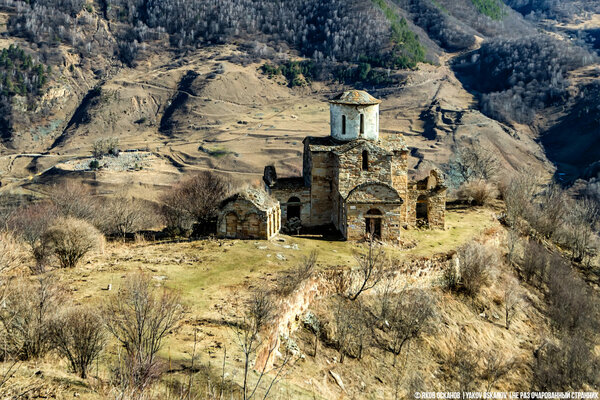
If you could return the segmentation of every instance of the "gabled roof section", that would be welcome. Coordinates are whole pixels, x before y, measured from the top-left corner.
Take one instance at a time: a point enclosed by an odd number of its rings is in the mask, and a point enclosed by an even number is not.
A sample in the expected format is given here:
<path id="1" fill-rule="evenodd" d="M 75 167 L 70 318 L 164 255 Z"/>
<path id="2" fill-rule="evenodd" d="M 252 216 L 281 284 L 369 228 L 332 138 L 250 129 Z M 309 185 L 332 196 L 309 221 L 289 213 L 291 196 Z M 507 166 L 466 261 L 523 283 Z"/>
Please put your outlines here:
<path id="1" fill-rule="evenodd" d="M 238 200 L 246 200 L 250 202 L 258 209 L 265 212 L 276 206 L 277 202 L 267 193 L 263 190 L 252 188 L 247 188 L 236 193 L 224 200 L 220 205 L 221 209 L 222 208 L 229 203 Z"/>
<path id="2" fill-rule="evenodd" d="M 346 91 L 332 98 L 329 102 L 333 104 L 354 105 L 373 105 L 380 104 L 382 101 L 375 98 L 365 91 L 357 90 L 349 90 L 351 91 Z"/>

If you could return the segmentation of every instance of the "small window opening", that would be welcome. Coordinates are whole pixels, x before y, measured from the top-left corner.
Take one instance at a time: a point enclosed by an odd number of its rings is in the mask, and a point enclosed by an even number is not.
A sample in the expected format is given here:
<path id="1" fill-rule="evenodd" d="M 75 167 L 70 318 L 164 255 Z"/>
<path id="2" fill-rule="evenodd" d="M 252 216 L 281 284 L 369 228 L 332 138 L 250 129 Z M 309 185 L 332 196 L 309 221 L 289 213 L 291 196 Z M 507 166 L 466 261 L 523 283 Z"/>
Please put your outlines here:
<path id="1" fill-rule="evenodd" d="M 346 117 L 344 114 L 342 117 L 342 135 L 345 135 L 346 133 Z"/>
<path id="2" fill-rule="evenodd" d="M 360 134 L 364 134 L 364 114 L 360 114 Z"/>
<path id="3" fill-rule="evenodd" d="M 362 170 L 364 171 L 368 171 L 369 169 L 368 151 L 366 150 L 364 150 L 362 154 Z"/>

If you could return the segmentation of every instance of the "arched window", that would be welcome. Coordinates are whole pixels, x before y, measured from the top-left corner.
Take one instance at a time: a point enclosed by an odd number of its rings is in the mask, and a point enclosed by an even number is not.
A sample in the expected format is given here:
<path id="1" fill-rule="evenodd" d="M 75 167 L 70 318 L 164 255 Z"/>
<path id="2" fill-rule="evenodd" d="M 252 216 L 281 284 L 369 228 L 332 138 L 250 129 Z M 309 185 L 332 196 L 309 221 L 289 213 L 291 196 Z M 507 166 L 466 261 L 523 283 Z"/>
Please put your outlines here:
<path id="1" fill-rule="evenodd" d="M 365 149 L 362 153 L 362 169 L 363 171 L 367 171 L 369 170 L 369 166 L 368 151 L 366 150 Z"/>
<path id="2" fill-rule="evenodd" d="M 294 196 L 287 200 L 287 220 L 289 220 L 293 218 L 296 218 L 301 219 L 301 202 L 299 198 Z"/>
<path id="3" fill-rule="evenodd" d="M 365 130 L 364 121 L 364 114 L 360 114 L 360 134 L 364 134 L 364 128 Z"/>

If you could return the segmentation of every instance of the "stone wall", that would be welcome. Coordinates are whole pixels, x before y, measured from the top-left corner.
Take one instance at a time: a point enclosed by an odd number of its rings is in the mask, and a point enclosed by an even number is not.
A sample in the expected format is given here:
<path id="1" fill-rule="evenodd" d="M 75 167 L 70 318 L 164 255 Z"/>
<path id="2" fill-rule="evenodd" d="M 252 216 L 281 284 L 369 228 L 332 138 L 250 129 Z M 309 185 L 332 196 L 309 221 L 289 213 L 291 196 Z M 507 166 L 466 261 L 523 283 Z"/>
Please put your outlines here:
<path id="1" fill-rule="evenodd" d="M 439 190 L 434 190 L 430 195 L 428 205 L 428 219 L 429 227 L 433 229 L 444 229 L 445 227 L 446 196 L 446 188 Z"/>
<path id="2" fill-rule="evenodd" d="M 281 211 L 278 204 L 265 211 L 259 209 L 251 202 L 245 199 L 238 199 L 228 203 L 220 210 L 217 225 L 217 233 L 218 237 L 244 239 L 270 239 L 278 233 L 281 227 Z"/>
<path id="3" fill-rule="evenodd" d="M 330 104 L 330 118 L 331 136 L 340 141 L 348 141 L 363 138 L 376 141 L 379 137 L 379 105 L 356 105 Z M 360 117 L 361 113 L 364 117 L 364 132 L 360 134 Z M 343 132 L 343 116 L 346 116 L 346 126 L 345 135 Z"/>
<path id="4" fill-rule="evenodd" d="M 407 196 L 408 186 L 408 151 L 395 151 L 392 160 L 391 170 L 392 180 L 391 185 L 397 190 L 399 194 L 403 199 Z"/>
<path id="5" fill-rule="evenodd" d="M 381 239 L 385 241 L 396 241 L 400 236 L 400 230 L 401 206 L 392 204 L 383 204 L 346 204 L 347 222 L 347 232 L 345 236 L 347 240 L 360 240 L 364 238 L 367 232 L 366 220 L 368 211 L 375 209 L 379 210 L 382 214 L 381 218 Z"/>
<path id="6" fill-rule="evenodd" d="M 352 149 L 339 154 L 337 164 L 338 169 L 337 173 L 339 184 L 339 190 L 342 195 L 346 195 L 355 187 L 366 182 L 380 182 L 392 185 L 392 177 L 391 173 L 392 169 L 392 157 L 389 151 L 368 141 L 364 141 Z M 368 160 L 368 170 L 363 170 L 363 152 L 366 152 Z"/>
<path id="7" fill-rule="evenodd" d="M 332 176 L 335 170 L 333 159 L 330 153 L 324 152 L 312 152 L 311 158 L 312 162 L 311 183 L 310 188 L 311 194 L 310 213 L 310 220 L 304 225 L 309 226 L 319 226 L 328 224 L 332 222 L 332 216 L 333 202 L 332 195 L 333 187 Z"/>
<path id="8" fill-rule="evenodd" d="M 431 189 L 418 189 L 417 184 L 413 182 L 409 187 L 409 196 L 407 197 L 406 210 L 407 216 L 406 220 L 408 227 L 413 227 L 417 226 L 417 202 L 420 196 L 425 197 L 427 204 L 427 224 L 429 228 L 436 229 L 445 229 L 446 195 L 446 188 L 442 187 L 438 187 Z"/>
<path id="9" fill-rule="evenodd" d="M 291 188 L 289 189 L 271 189 L 270 192 L 273 197 L 280 202 L 282 224 L 285 224 L 288 219 L 287 216 L 287 210 L 288 200 L 294 197 L 300 198 L 301 206 L 301 219 L 303 223 L 310 223 L 311 205 L 310 188 Z"/>

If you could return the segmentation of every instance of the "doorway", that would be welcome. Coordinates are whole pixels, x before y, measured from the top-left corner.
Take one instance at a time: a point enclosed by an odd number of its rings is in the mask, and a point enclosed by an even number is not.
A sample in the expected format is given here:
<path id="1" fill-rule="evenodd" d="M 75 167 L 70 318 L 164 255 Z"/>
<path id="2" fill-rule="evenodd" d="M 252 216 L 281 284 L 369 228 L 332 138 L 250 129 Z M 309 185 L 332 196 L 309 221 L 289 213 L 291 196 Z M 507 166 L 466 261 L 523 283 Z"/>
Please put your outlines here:
<path id="1" fill-rule="evenodd" d="M 366 232 L 364 233 L 368 236 L 370 236 L 374 239 L 382 239 L 382 223 L 383 217 L 382 212 L 376 209 L 372 209 L 367 212 L 365 219 Z"/>
<path id="2" fill-rule="evenodd" d="M 428 221 L 428 201 L 426 195 L 422 195 L 418 197 L 416 207 L 416 219 L 422 223 L 427 223 Z"/>
<path id="3" fill-rule="evenodd" d="M 287 209 L 286 207 L 287 215 L 287 219 L 288 221 L 293 218 L 296 218 L 301 219 L 301 202 L 299 198 L 297 197 L 291 197 L 287 202 Z"/>

